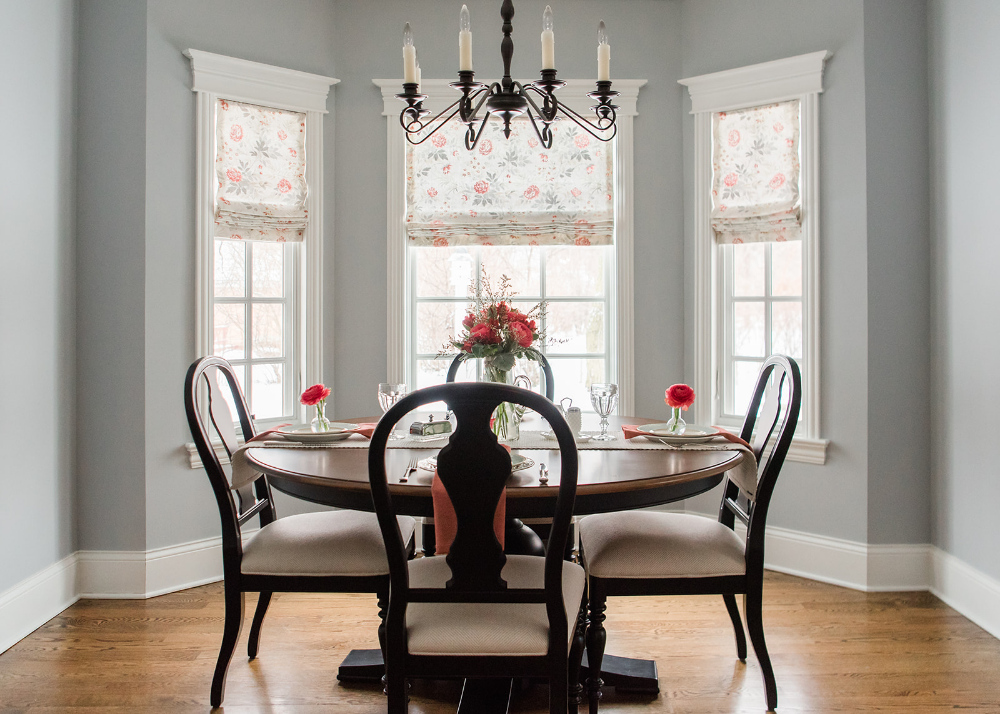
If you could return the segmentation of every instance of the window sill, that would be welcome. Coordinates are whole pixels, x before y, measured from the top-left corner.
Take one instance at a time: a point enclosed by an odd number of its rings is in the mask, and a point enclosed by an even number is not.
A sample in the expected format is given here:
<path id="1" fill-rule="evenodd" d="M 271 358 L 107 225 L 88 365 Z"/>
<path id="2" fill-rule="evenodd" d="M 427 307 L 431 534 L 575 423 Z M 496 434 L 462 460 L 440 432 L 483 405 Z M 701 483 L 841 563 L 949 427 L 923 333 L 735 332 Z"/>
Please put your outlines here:
<path id="1" fill-rule="evenodd" d="M 830 443 L 829 439 L 814 439 L 802 437 L 793 437 L 792 443 L 785 460 L 817 465 L 825 465 L 827 450 Z"/>
<path id="2" fill-rule="evenodd" d="M 196 445 L 192 442 L 187 442 L 184 446 L 187 453 L 191 470 L 197 470 L 203 468 L 203 463 L 198 452 Z M 225 465 L 230 463 L 229 457 L 221 440 L 212 440 L 212 445 L 221 464 Z M 244 444 L 242 437 L 237 443 Z"/>

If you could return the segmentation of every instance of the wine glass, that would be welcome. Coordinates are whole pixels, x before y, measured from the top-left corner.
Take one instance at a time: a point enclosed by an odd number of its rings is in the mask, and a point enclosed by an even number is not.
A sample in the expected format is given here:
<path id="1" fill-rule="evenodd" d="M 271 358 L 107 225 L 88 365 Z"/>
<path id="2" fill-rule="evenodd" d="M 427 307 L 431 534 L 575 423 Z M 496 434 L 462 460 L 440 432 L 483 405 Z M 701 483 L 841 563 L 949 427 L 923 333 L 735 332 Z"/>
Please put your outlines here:
<path id="1" fill-rule="evenodd" d="M 607 383 L 596 383 L 591 385 L 590 394 L 592 404 L 596 412 L 601 418 L 601 432 L 592 438 L 599 441 L 607 441 L 616 439 L 614 435 L 608 433 L 608 417 L 617 406 L 618 396 L 617 384 Z"/>
<path id="2" fill-rule="evenodd" d="M 379 383 L 378 388 L 378 401 L 383 414 L 386 412 L 407 393 L 407 388 L 406 384 L 383 383 Z M 395 427 L 389 436 L 390 440 L 402 439 L 403 437 L 395 434 Z"/>

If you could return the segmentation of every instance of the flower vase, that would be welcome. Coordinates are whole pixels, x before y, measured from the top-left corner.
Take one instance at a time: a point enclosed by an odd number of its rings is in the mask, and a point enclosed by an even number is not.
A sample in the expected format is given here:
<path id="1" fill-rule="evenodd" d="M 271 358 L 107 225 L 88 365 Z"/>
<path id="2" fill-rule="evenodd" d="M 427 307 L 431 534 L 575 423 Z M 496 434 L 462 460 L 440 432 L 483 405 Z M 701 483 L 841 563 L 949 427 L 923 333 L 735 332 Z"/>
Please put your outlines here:
<path id="1" fill-rule="evenodd" d="M 672 415 L 667 424 L 667 431 L 672 435 L 682 435 L 686 429 L 686 423 L 681 415 L 682 407 L 671 407 Z"/>
<path id="2" fill-rule="evenodd" d="M 499 442 L 512 442 L 519 439 L 519 426 L 522 414 L 516 405 L 504 401 L 496 408 L 491 419 L 491 428 Z M 486 381 L 504 384 L 512 384 L 511 371 L 513 364 L 513 355 L 498 355 L 494 357 L 488 357 L 484 359 L 484 375 Z"/>
<path id="3" fill-rule="evenodd" d="M 324 412 L 325 404 L 321 402 L 316 404 L 317 416 L 313 418 L 310 425 L 311 427 L 311 431 L 317 433 L 323 433 L 330 430 L 330 421 L 325 416 Z"/>

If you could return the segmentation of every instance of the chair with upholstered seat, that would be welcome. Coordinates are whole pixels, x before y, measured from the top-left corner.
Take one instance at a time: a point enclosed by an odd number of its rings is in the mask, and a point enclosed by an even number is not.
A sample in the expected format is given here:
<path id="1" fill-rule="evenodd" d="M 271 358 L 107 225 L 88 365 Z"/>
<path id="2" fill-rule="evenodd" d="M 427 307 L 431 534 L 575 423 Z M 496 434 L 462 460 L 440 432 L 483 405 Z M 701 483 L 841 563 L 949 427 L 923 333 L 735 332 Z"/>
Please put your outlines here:
<path id="1" fill-rule="evenodd" d="M 546 357 L 542 354 L 538 354 L 537 359 L 544 381 L 544 394 L 550 401 L 554 401 L 555 396 L 554 377 L 551 367 Z M 451 364 L 447 373 L 446 380 L 447 383 L 455 382 L 459 369 L 464 361 L 471 358 L 471 355 L 463 352 L 456 355 Z"/>
<path id="2" fill-rule="evenodd" d="M 801 395 L 801 380 L 798 365 L 790 358 L 773 355 L 763 363 L 740 435 L 750 444 L 757 460 L 757 480 L 755 493 L 744 493 L 734 480 L 725 478 L 718 520 L 687 514 L 648 512 L 622 512 L 587 516 L 579 522 L 582 555 L 588 572 L 590 609 L 587 648 L 590 676 L 588 682 L 591 714 L 596 714 L 602 685 L 600 674 L 606 639 L 604 625 L 607 596 L 630 595 L 722 594 L 734 628 L 739 659 L 745 661 L 747 648 L 735 595 L 743 594 L 747 629 L 762 671 L 768 709 L 777 707 L 777 691 L 773 670 L 766 647 L 762 621 L 762 597 L 765 521 L 776 480 L 789 448 L 798 419 Z M 748 527 L 745 540 L 733 531 L 736 517 Z"/>
<path id="3" fill-rule="evenodd" d="M 386 675 L 389 714 L 403 714 L 407 711 L 406 677 L 548 678 L 550 712 L 565 714 L 569 705 L 568 686 L 575 679 L 583 645 L 585 574 L 581 566 L 563 559 L 576 490 L 578 453 L 571 432 L 553 403 L 537 393 L 502 384 L 464 382 L 445 384 L 416 391 L 403 398 L 385 414 L 374 432 L 369 451 L 369 474 L 373 498 L 388 553 L 391 584 L 386 626 Z M 443 400 L 457 417 L 457 427 L 437 458 L 438 475 L 454 508 L 458 528 L 447 555 L 406 560 L 403 536 L 397 527 L 385 462 L 385 447 L 392 426 L 412 409 Z M 494 514 L 511 473 L 511 457 L 490 430 L 490 415 L 502 401 L 518 404 L 537 411 L 550 422 L 559 443 L 561 464 L 555 512 L 545 556 L 506 555 L 494 532 Z"/>
<path id="4" fill-rule="evenodd" d="M 223 639 L 211 687 L 211 705 L 220 706 L 223 700 L 227 671 L 243 625 L 244 592 L 260 593 L 249 636 L 248 655 L 251 660 L 257 656 L 262 623 L 273 592 L 348 592 L 377 593 L 382 615 L 388 598 L 389 572 L 380 530 L 375 514 L 345 511 L 307 513 L 278 519 L 268 481 L 259 475 L 254 481 L 235 489 L 213 444 L 213 433 L 229 457 L 239 448 L 234 425 L 237 420 L 245 440 L 257 434 L 232 367 L 226 360 L 214 356 L 196 360 L 188 369 L 184 395 L 187 418 L 200 457 L 208 475 L 221 516 L 225 601 L 225 617 Z M 400 516 L 398 524 L 408 552 L 412 552 L 414 519 Z M 256 516 L 261 528 L 245 541 L 241 528 Z M 229 405 L 234 406 L 238 417 L 234 419 Z M 378 634 L 384 642 L 384 625 Z"/>

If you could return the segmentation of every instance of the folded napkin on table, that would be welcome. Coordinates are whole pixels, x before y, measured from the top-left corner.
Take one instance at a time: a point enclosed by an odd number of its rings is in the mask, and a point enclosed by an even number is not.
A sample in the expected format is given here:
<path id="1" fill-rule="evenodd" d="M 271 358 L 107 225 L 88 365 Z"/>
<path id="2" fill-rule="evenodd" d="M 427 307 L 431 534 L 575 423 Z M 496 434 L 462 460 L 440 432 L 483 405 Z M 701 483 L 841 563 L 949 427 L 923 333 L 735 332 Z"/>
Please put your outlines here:
<path id="1" fill-rule="evenodd" d="M 231 489 L 235 490 L 253 482 L 261 475 L 247 460 L 244 452 L 247 448 L 265 446 L 280 446 L 286 448 L 316 448 L 315 444 L 305 444 L 288 439 L 281 430 L 283 426 L 257 434 L 246 442 L 235 451 L 231 457 L 232 469 Z M 358 434 L 370 439 L 377 425 L 373 423 L 358 423 L 356 428 L 338 433 Z"/>
<path id="2" fill-rule="evenodd" d="M 702 441 L 671 447 L 676 449 L 708 451 L 737 450 L 744 454 L 744 458 L 738 466 L 726 472 L 730 479 L 750 498 L 755 498 L 757 483 L 757 464 L 755 455 L 747 442 L 738 436 L 716 426 L 717 436 L 723 439 L 728 443 Z M 626 440 L 639 436 L 645 436 L 648 434 L 642 431 L 642 426 L 632 425 L 622 425 L 622 431 Z"/>
<path id="3" fill-rule="evenodd" d="M 449 551 L 457 530 L 457 517 L 454 507 L 445 487 L 435 470 L 432 485 L 432 493 L 435 533 L 435 555 L 446 555 Z M 505 545 L 505 520 L 506 488 L 504 488 L 500 496 L 495 513 L 493 524 L 495 534 L 501 546 Z M 501 444 L 509 453 L 510 447 L 505 444 Z"/>

